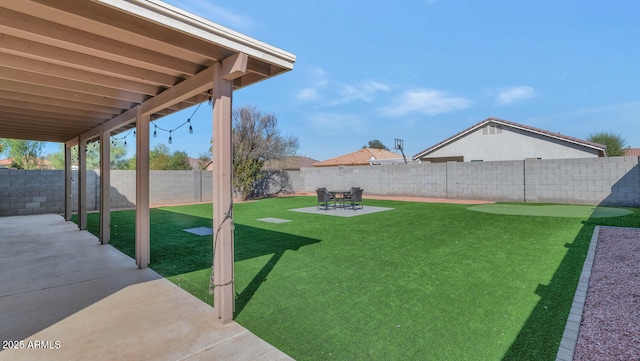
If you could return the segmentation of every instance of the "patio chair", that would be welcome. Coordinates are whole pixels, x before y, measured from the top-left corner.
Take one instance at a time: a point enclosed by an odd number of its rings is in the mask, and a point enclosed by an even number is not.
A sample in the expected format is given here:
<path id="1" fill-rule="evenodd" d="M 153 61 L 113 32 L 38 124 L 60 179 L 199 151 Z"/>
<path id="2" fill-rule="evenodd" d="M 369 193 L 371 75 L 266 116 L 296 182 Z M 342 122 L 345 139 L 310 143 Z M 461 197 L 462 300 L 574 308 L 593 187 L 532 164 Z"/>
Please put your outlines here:
<path id="1" fill-rule="evenodd" d="M 360 189 L 360 187 L 351 187 L 349 193 L 345 193 L 343 196 L 344 200 L 345 203 L 350 201 L 355 193 L 356 190 Z"/>
<path id="2" fill-rule="evenodd" d="M 357 208 L 358 204 L 361 207 L 358 209 L 364 209 L 363 200 L 362 201 L 362 196 L 364 189 L 359 188 L 354 190 L 349 201 L 350 205 L 351 208 L 355 210 L 359 208 Z"/>
<path id="3" fill-rule="evenodd" d="M 317 190 L 316 188 L 317 196 L 317 210 L 322 209 L 327 210 L 331 206 L 335 209 L 335 197 L 336 196 L 331 193 L 325 188 L 318 188 Z M 333 205 L 329 204 L 333 201 Z"/>

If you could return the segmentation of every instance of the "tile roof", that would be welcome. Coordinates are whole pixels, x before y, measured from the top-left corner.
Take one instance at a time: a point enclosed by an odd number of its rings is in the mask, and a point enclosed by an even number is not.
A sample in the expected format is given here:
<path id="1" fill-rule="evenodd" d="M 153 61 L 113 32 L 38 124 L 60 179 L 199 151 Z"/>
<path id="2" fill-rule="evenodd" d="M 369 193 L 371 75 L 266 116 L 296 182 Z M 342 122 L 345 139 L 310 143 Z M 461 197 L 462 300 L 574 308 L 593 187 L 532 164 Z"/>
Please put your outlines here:
<path id="1" fill-rule="evenodd" d="M 510 121 L 492 117 L 486 119 L 430 147 L 414 155 L 413 159 L 419 158 L 438 149 L 445 145 L 454 141 L 489 123 L 493 123 L 505 125 L 510 127 L 527 131 L 562 140 L 587 147 L 597 149 L 606 155 L 606 146 L 601 144 L 591 142 L 581 139 L 572 137 L 525 125 Z"/>
<path id="2" fill-rule="evenodd" d="M 38 163 L 37 165 L 38 169 L 50 169 L 51 167 L 51 162 L 45 158 L 39 158 Z M 4 159 L 0 159 L 0 167 L 4 168 L 11 167 L 14 163 L 12 159 L 10 158 L 6 158 Z"/>
<path id="3" fill-rule="evenodd" d="M 263 169 L 271 169 L 294 170 L 298 170 L 303 167 L 311 167 L 315 163 L 319 161 L 305 156 L 287 156 L 277 160 L 269 160 L 264 163 Z"/>
<path id="4" fill-rule="evenodd" d="M 203 170 L 201 169 L 212 170 L 211 164 L 213 163 L 209 160 L 210 161 L 204 161 L 196 158 L 188 157 L 188 161 L 190 165 L 190 167 L 194 170 Z"/>
<path id="5" fill-rule="evenodd" d="M 311 166 L 316 167 L 337 166 L 342 165 L 349 166 L 370 165 L 370 160 L 379 160 L 402 159 L 402 155 L 392 152 L 388 150 L 372 148 L 364 148 L 357 151 L 333 158 L 320 162 L 315 163 Z"/>
<path id="6" fill-rule="evenodd" d="M 624 156 L 640 156 L 640 148 L 627 148 L 626 147 Z"/>

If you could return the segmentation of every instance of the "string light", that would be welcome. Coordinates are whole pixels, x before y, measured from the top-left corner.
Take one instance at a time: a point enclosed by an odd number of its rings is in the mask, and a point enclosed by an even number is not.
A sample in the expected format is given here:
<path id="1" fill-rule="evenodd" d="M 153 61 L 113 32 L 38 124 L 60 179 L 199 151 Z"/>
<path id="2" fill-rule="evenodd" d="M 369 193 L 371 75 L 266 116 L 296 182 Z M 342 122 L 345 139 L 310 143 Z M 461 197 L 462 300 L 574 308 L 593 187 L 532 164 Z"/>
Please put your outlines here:
<path id="1" fill-rule="evenodd" d="M 178 126 L 172 129 L 166 129 L 161 127 L 154 123 L 154 128 L 153 137 L 157 139 L 157 131 L 159 130 L 164 131 L 169 133 L 168 144 L 172 144 L 173 140 L 172 133 L 177 130 L 181 128 L 187 124 L 189 125 L 189 134 L 193 134 L 194 131 L 191 120 L 193 116 L 194 116 L 205 99 L 198 104 L 189 118 L 184 122 Z M 211 94 L 210 92 L 205 96 L 208 97 L 210 105 L 212 101 Z"/>
<path id="2" fill-rule="evenodd" d="M 201 105 L 204 101 L 204 98 L 203 101 L 199 103 L 189 118 L 183 123 L 176 127 L 172 129 L 166 129 L 161 127 L 154 123 L 154 128 L 153 137 L 157 139 L 157 131 L 159 130 L 164 131 L 169 133 L 168 143 L 172 145 L 173 141 L 172 132 L 177 130 L 181 128 L 187 124 L 189 125 L 189 134 L 193 134 L 194 131 L 191 120 L 198 110 Z M 135 127 L 121 137 L 111 137 L 111 142 L 114 147 L 117 145 L 117 140 L 123 140 L 125 145 L 127 145 L 127 141 L 126 139 L 133 131 L 133 136 L 136 137 L 136 132 Z M 208 99 L 210 105 L 212 101 L 211 91 L 209 91 L 206 96 Z"/>
<path id="3" fill-rule="evenodd" d="M 135 128 L 132 129 L 123 136 L 121 137 L 111 137 L 111 143 L 114 148 L 117 144 L 118 139 L 119 140 L 123 140 L 124 141 L 124 145 L 127 145 L 127 141 L 126 139 L 133 131 L 134 138 L 136 134 Z"/>

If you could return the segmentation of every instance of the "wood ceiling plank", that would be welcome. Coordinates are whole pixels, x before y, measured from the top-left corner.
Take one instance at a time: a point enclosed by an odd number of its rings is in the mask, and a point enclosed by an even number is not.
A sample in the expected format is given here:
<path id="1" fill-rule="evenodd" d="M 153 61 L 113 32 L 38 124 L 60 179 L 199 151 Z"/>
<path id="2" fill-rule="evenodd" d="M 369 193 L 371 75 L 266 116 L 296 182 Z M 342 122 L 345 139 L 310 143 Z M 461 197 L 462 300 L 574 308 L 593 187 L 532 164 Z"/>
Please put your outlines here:
<path id="1" fill-rule="evenodd" d="M 23 101 L 30 103 L 37 103 L 52 106 L 66 108 L 70 108 L 89 111 L 111 114 L 116 115 L 118 114 L 123 110 L 118 108 L 85 103 L 75 101 L 52 98 L 38 96 L 38 95 L 22 93 L 17 93 L 6 90 L 0 89 L 0 97 L 8 100 Z"/>
<path id="2" fill-rule="evenodd" d="M 61 134 L 71 132 L 80 132 L 87 127 L 78 125 L 74 126 L 54 126 L 50 123 L 42 122 L 44 123 L 39 123 L 35 121 L 19 120 L 13 120 L 11 124 L 2 127 L 2 129 L 12 130 L 16 130 L 23 129 L 27 132 L 36 130 L 44 132 L 60 133 Z M 7 121 L 13 118 L 6 117 L 0 114 L 0 121 Z M 37 125 L 37 127 L 32 127 L 33 125 Z"/>
<path id="3" fill-rule="evenodd" d="M 177 82 L 176 77 L 125 64 L 56 47 L 24 39 L 7 34 L 0 34 L 0 52 L 3 52 L 19 56 L 38 60 L 104 75 L 119 79 L 125 79 L 160 87 L 171 87 Z"/>
<path id="4" fill-rule="evenodd" d="M 193 75 L 203 66 L 192 63 L 168 55 L 131 45 L 126 42 L 100 36 L 75 28 L 71 28 L 63 25 L 0 7 L 0 31 L 22 38 L 89 55 L 109 60 L 155 71 L 173 76 Z"/>
<path id="5" fill-rule="evenodd" d="M 0 113 L 0 119 L 11 119 L 12 122 L 19 124 L 26 128 L 30 128 L 43 127 L 53 129 L 62 129 L 68 131 L 72 130 L 75 131 L 81 131 L 95 127 L 98 123 L 79 121 L 64 119 L 47 119 L 36 117 L 28 117 L 27 115 L 21 114 L 16 115 Z"/>
<path id="6" fill-rule="evenodd" d="M 153 96 L 165 89 L 161 87 L 119 78 L 110 77 L 105 75 L 47 62 L 23 57 L 12 54 L 4 53 L 2 56 L 2 66 L 18 70 L 22 70 L 45 75 L 66 79 L 72 79 L 115 89 L 123 89 L 130 92 Z"/>
<path id="7" fill-rule="evenodd" d="M 111 119 L 115 114 L 91 111 L 79 109 L 54 106 L 40 103 L 31 102 L 20 100 L 5 99 L 0 97 L 0 110 L 24 109 L 27 109 L 49 113 L 53 115 L 59 114 L 63 115 L 68 114 L 79 116 L 86 118 L 103 119 Z"/>
<path id="8" fill-rule="evenodd" d="M 88 94 L 75 92 L 62 89 L 58 89 L 40 85 L 28 84 L 5 79 L 2 83 L 4 89 L 17 93 L 36 95 L 44 98 L 48 98 L 79 102 L 89 104 L 116 108 L 118 109 L 125 110 L 130 108 L 135 105 L 130 102 L 114 99 L 109 99 L 104 97 Z"/>
<path id="9" fill-rule="evenodd" d="M 3 114 L 7 116 L 15 116 L 17 119 L 21 117 L 25 119 L 29 118 L 34 119 L 50 120 L 54 121 L 58 120 L 63 121 L 69 121 L 84 122 L 96 124 L 101 123 L 108 119 L 87 117 L 70 114 L 57 114 L 41 110 L 6 107 L 0 107 L 0 114 Z"/>
<path id="10" fill-rule="evenodd" d="M 17 70 L 0 66 L 0 79 L 11 80 L 23 83 L 60 89 L 86 94 L 94 95 L 102 97 L 136 103 L 141 103 L 150 96 L 130 92 L 118 89 L 105 87 L 85 82 L 81 82 L 73 80 L 54 77 L 25 71 L 21 70 Z"/>
<path id="11" fill-rule="evenodd" d="M 87 2 L 79 4 L 76 0 L 67 0 L 39 1 L 30 2 L 28 9 L 29 14 L 74 28 L 80 28 L 100 36 L 117 40 L 126 39 L 129 44 L 160 53 L 173 54 L 179 54 L 182 60 L 208 67 L 218 59 L 222 59 L 230 55 L 233 51 L 219 47 L 202 40 L 191 37 L 186 34 L 178 33 L 158 24 L 142 23 L 123 13 L 99 4 Z M 15 4 L 7 7 L 16 9 Z"/>
<path id="12" fill-rule="evenodd" d="M 1 133 L 0 132 L 0 136 L 4 138 L 12 139 L 33 140 L 50 142 L 63 143 L 71 139 L 68 133 L 60 132 L 45 132 L 38 130 L 29 131 L 19 130 L 15 130 L 15 131 L 0 129 Z"/>

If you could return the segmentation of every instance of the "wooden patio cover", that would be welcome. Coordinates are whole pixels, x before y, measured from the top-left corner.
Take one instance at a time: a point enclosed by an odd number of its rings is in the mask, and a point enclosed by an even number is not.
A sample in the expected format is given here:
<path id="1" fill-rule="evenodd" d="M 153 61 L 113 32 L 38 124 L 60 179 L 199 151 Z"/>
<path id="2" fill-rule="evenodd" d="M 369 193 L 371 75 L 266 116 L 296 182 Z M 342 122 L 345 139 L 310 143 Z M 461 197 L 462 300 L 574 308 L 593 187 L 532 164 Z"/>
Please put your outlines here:
<path id="1" fill-rule="evenodd" d="M 99 140 L 101 153 L 101 243 L 109 243 L 109 189 L 109 137 L 136 126 L 137 191 L 136 196 L 136 262 L 141 269 L 149 264 L 149 158 L 149 122 L 158 118 L 212 98 L 213 102 L 214 209 L 213 228 L 216 232 L 214 257 L 215 311 L 222 323 L 232 321 L 234 307 L 231 160 L 231 105 L 232 91 L 293 69 L 295 55 L 261 42 L 159 1 L 153 0 L 16 0 L 0 2 L 0 138 L 23 139 L 66 143 L 66 195 L 71 192 L 70 147 L 79 145 L 78 209 L 80 230 L 86 228 L 86 183 L 85 144 Z M 66 217 L 70 218 L 71 203 L 68 199 Z"/>

